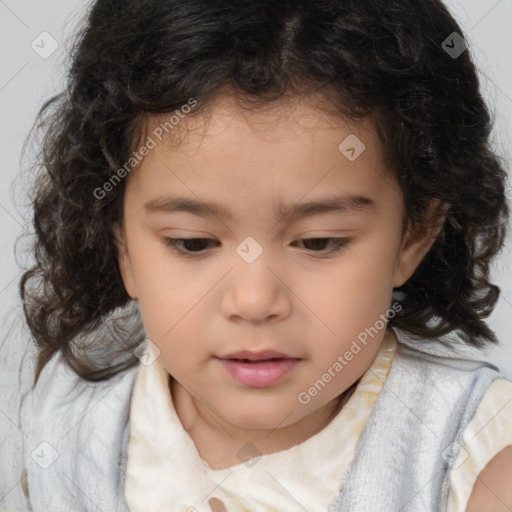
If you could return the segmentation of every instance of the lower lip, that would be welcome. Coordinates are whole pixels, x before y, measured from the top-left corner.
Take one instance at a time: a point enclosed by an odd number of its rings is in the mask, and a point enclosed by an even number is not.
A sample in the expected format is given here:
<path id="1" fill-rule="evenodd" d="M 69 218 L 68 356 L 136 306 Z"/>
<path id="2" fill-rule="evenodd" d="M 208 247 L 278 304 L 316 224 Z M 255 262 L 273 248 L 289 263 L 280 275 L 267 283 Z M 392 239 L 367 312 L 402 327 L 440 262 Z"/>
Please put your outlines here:
<path id="1" fill-rule="evenodd" d="M 298 359 L 286 359 L 281 359 L 269 360 L 258 362 L 245 362 L 241 360 L 229 359 L 219 359 L 229 374 L 238 382 L 246 386 L 258 388 L 271 386 L 279 381 L 295 367 L 299 361 Z"/>

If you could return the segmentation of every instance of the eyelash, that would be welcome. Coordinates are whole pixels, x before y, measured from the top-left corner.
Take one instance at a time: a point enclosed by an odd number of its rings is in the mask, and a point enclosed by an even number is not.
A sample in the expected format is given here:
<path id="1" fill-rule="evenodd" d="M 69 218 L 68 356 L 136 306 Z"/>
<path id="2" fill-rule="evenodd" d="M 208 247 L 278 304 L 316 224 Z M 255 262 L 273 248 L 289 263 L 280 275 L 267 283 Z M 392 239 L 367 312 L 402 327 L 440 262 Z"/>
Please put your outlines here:
<path id="1" fill-rule="evenodd" d="M 215 239 L 207 238 L 174 238 L 164 237 L 163 241 L 165 245 L 180 256 L 186 258 L 198 258 L 204 254 L 204 249 L 200 251 L 186 251 L 179 247 L 180 242 L 203 241 L 212 241 Z M 347 246 L 351 239 L 346 238 L 324 237 L 320 237 L 316 238 L 306 238 L 299 241 L 324 240 L 334 241 L 334 247 L 326 251 L 311 251 L 316 253 L 321 252 L 330 256 L 338 254 Z"/>

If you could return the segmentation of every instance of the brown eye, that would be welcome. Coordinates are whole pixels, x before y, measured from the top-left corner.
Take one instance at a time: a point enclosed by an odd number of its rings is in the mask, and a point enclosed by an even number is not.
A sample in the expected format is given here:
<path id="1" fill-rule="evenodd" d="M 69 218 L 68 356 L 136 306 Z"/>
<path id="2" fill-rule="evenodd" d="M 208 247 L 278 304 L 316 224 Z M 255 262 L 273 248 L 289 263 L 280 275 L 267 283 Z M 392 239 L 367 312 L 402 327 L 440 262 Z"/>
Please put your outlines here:
<path id="1" fill-rule="evenodd" d="M 324 250 L 330 240 L 329 238 L 312 238 L 310 239 L 304 239 L 303 242 L 306 248 L 314 251 L 323 250 Z"/>
<path id="2" fill-rule="evenodd" d="M 328 254 L 335 254 L 341 252 L 346 246 L 350 240 L 345 238 L 338 238 L 326 237 L 324 238 L 315 238 L 303 239 L 299 241 L 304 244 L 305 248 L 313 252 L 322 252 Z M 326 246 L 331 248 L 326 250 Z"/>
<path id="3" fill-rule="evenodd" d="M 170 247 L 173 251 L 185 257 L 186 257 L 195 253 L 199 253 L 203 252 L 214 239 L 206 238 L 191 238 L 187 239 L 183 238 L 171 238 L 165 237 L 163 240 L 166 246 Z"/>
<path id="4" fill-rule="evenodd" d="M 210 243 L 215 242 L 215 240 L 210 238 L 170 238 L 166 237 L 162 239 L 165 245 L 180 256 L 192 258 L 199 257 L 207 251 Z M 342 251 L 351 239 L 342 238 L 324 237 L 322 238 L 315 238 L 303 239 L 297 242 L 304 244 L 304 248 L 309 251 L 326 255 L 333 255 Z"/>

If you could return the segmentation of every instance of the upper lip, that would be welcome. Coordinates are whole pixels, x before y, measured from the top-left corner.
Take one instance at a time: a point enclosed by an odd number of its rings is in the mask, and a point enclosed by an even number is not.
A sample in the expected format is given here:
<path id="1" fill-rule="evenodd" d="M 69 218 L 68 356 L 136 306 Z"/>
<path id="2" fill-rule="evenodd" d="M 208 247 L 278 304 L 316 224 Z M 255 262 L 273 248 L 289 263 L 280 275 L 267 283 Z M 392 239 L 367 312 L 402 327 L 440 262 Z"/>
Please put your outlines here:
<path id="1" fill-rule="evenodd" d="M 265 360 L 277 358 L 281 358 L 292 359 L 291 357 L 284 354 L 275 350 L 264 350 L 259 352 L 241 351 L 229 354 L 219 358 L 222 359 L 244 359 L 257 361 L 258 360 Z"/>

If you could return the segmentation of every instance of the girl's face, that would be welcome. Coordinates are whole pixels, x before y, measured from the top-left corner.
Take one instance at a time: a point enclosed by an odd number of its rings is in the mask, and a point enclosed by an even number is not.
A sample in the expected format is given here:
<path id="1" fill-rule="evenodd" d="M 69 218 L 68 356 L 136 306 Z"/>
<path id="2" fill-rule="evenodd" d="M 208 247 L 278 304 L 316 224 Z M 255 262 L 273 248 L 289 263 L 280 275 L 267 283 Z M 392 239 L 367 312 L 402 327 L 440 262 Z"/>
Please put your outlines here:
<path id="1" fill-rule="evenodd" d="M 170 116 L 150 117 L 142 142 L 148 146 L 148 135 L 156 144 L 129 177 L 124 198 L 124 228 L 114 230 L 121 241 L 118 261 L 129 296 L 138 299 L 147 337 L 161 350 L 161 363 L 193 401 L 208 409 L 212 416 L 237 427 L 265 430 L 288 426 L 329 409 L 336 398 L 365 372 L 375 357 L 386 331 L 382 320 L 391 307 L 392 288 L 402 285 L 411 275 L 434 241 L 433 232 L 408 232 L 402 241 L 403 200 L 397 181 L 385 164 L 379 139 L 370 121 L 355 126 L 328 117 L 304 100 L 261 113 L 242 113 L 228 96 L 215 104 L 207 126 L 203 115 L 183 119 L 161 142 L 156 135 Z M 275 350 L 290 359 L 275 363 L 226 363 L 222 358 L 239 351 L 261 352 Z M 366 331 L 366 344 L 357 341 L 359 352 L 350 346 Z M 170 137 L 179 134 L 179 143 L 170 144 Z"/>

